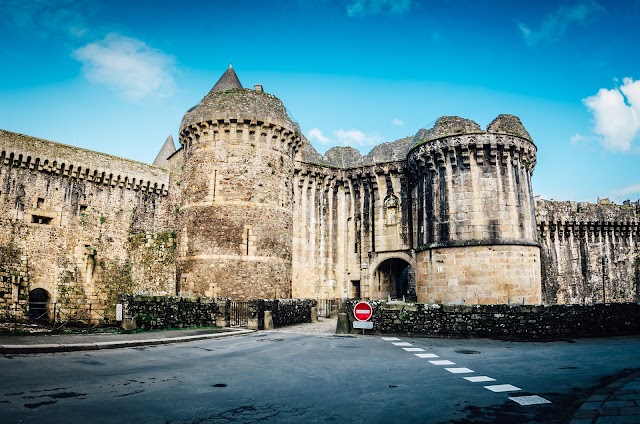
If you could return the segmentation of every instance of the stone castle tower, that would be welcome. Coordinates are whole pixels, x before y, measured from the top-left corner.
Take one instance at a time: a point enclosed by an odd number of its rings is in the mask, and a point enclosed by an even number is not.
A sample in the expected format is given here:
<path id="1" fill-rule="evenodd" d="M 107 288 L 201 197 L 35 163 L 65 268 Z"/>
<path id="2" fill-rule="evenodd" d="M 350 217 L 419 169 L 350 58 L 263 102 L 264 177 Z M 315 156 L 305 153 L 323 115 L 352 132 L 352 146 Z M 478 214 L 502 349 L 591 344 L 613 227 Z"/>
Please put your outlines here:
<path id="1" fill-rule="evenodd" d="M 501 115 L 490 124 L 485 132 L 475 122 L 455 117 L 441 117 L 432 129 L 419 131 L 415 137 L 408 160 L 416 182 L 414 189 L 417 206 L 417 272 L 419 281 L 424 281 L 418 293 L 418 300 L 424 302 L 451 300 L 471 300 L 475 303 L 507 303 L 514 301 L 536 304 L 540 302 L 540 251 L 536 233 L 533 198 L 530 180 L 536 161 L 536 147 L 518 118 L 510 115 Z"/>
<path id="2" fill-rule="evenodd" d="M 179 128 L 183 167 L 179 189 L 180 193 L 177 271 L 179 291 L 219 297 L 242 298 L 291 297 L 292 239 L 293 212 L 292 197 L 293 160 L 301 144 L 299 127 L 290 118 L 281 101 L 275 97 L 262 91 L 259 85 L 255 90 L 243 88 L 232 67 L 230 67 L 201 102 L 186 113 Z"/>

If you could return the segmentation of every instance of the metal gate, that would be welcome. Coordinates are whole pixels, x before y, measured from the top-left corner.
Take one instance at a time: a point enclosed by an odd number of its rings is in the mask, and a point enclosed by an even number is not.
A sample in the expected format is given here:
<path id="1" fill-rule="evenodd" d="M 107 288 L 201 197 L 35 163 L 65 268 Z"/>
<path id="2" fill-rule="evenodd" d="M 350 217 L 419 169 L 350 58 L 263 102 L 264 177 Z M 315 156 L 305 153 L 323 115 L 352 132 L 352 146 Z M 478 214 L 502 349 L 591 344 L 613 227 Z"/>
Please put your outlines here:
<path id="1" fill-rule="evenodd" d="M 230 301 L 230 326 L 248 327 L 248 302 Z"/>
<path id="2" fill-rule="evenodd" d="M 337 300 L 333 299 L 319 299 L 317 306 L 317 313 L 318 317 L 330 318 L 332 310 L 337 311 Z"/>

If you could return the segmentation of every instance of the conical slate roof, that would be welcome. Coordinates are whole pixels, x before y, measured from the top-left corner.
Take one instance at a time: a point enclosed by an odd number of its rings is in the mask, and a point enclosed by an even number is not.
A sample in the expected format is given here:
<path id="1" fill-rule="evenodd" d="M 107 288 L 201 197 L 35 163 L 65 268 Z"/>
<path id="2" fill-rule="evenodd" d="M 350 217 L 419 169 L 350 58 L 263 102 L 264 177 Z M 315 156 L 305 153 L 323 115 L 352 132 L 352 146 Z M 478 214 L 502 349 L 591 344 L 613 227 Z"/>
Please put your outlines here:
<path id="1" fill-rule="evenodd" d="M 243 88 L 231 65 L 206 96 L 198 104 L 187 111 L 183 117 L 180 127 L 180 133 L 189 126 L 211 120 L 224 119 L 246 119 L 265 122 L 285 127 L 297 132 L 301 131 L 299 127 L 290 117 L 280 99 L 265 92 Z"/>
<path id="2" fill-rule="evenodd" d="M 243 89 L 242 85 L 233 68 L 231 64 L 226 71 L 221 77 L 211 90 L 210 93 L 219 91 L 223 91 L 233 89 Z"/>
<path id="3" fill-rule="evenodd" d="M 168 166 L 168 159 L 172 154 L 176 152 L 176 150 L 173 138 L 171 134 L 169 134 L 158 154 L 153 162 L 154 167 L 155 166 L 167 168 Z"/>

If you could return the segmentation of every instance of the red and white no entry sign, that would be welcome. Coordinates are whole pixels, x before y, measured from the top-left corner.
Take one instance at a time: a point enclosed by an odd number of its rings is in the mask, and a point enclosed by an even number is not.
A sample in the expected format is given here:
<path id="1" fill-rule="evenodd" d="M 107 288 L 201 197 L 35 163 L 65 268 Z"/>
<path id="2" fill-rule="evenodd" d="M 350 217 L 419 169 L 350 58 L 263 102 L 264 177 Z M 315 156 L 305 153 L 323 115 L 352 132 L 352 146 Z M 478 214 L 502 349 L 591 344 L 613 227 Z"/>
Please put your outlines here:
<path id="1" fill-rule="evenodd" d="M 372 307 L 366 302 L 360 302 L 355 305 L 354 310 L 354 314 L 355 318 L 359 321 L 367 321 L 371 318 L 372 314 Z"/>

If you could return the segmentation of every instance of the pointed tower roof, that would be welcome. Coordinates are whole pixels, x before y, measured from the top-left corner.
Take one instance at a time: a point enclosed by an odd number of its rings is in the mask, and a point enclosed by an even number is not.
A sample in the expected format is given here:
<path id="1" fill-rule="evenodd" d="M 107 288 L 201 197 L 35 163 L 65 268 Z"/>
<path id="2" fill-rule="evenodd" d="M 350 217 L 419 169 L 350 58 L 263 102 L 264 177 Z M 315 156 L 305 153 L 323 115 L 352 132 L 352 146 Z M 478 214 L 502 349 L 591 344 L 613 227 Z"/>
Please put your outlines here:
<path id="1" fill-rule="evenodd" d="M 171 134 L 170 133 L 152 164 L 155 166 L 166 168 L 168 167 L 168 159 L 172 154 L 176 152 L 176 150 L 173 138 Z"/>
<path id="2" fill-rule="evenodd" d="M 243 89 L 242 85 L 233 68 L 231 63 L 226 71 L 220 78 L 211 90 L 210 93 L 219 91 L 223 91 L 233 89 Z"/>

